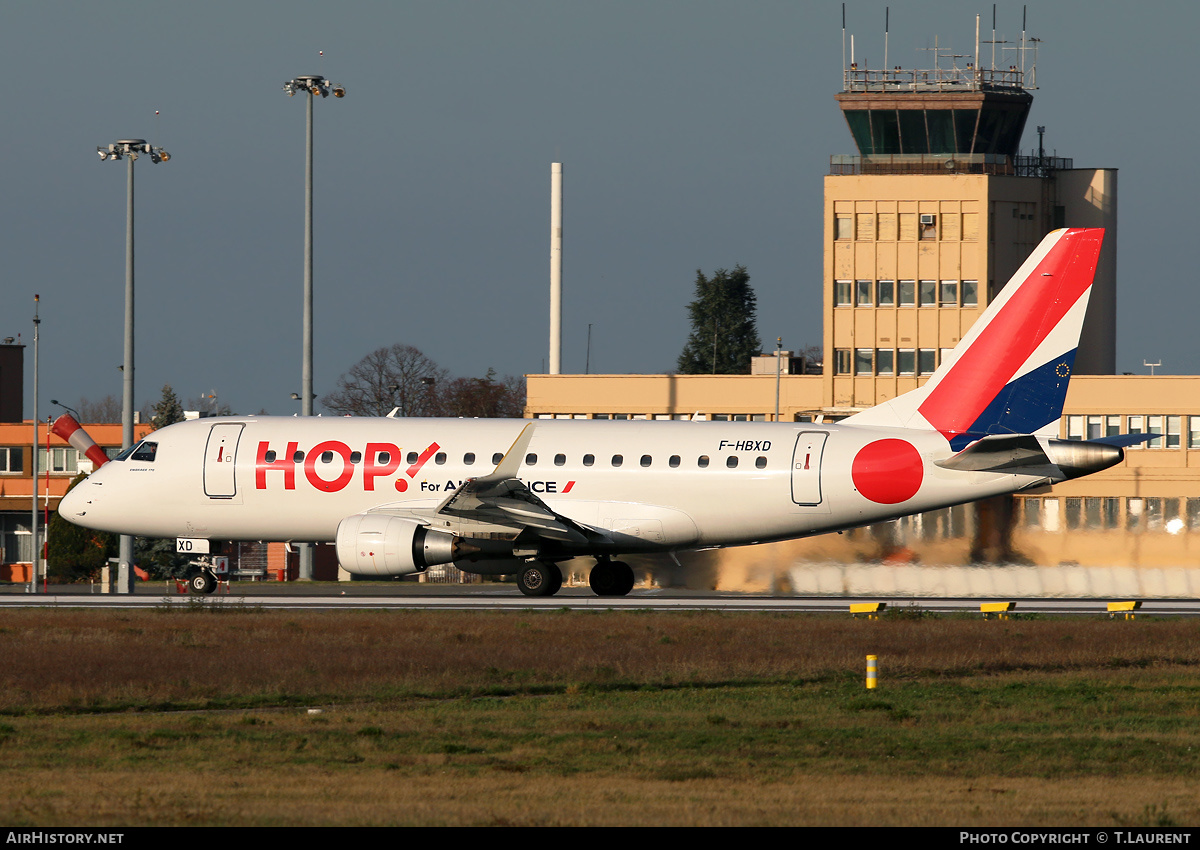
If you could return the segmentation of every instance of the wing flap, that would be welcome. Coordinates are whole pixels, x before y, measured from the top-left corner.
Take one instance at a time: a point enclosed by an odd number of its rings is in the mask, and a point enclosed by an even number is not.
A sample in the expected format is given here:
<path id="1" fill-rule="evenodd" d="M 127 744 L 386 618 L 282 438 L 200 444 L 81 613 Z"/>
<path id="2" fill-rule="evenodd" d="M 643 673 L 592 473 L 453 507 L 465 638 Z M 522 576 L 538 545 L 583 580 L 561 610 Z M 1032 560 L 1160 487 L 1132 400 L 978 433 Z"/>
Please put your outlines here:
<path id="1" fill-rule="evenodd" d="M 434 512 L 435 516 L 449 517 L 468 522 L 521 527 L 549 540 L 582 544 L 604 535 L 554 511 L 532 492 L 516 475 L 534 432 L 534 422 L 525 427 L 493 471 L 483 476 L 467 480 L 441 503 Z"/>

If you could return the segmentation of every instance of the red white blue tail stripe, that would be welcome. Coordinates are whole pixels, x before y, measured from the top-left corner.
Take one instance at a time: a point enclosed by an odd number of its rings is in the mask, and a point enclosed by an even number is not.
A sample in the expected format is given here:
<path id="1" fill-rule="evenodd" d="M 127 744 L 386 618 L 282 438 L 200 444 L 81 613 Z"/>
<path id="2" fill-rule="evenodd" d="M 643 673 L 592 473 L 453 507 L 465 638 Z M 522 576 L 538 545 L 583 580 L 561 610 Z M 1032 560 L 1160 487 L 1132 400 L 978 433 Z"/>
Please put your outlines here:
<path id="1" fill-rule="evenodd" d="M 1104 229 L 1061 229 L 1048 234 L 925 386 L 848 419 L 856 424 L 889 425 L 937 430 L 958 450 L 986 435 L 1034 433 L 1056 421 L 1061 415 L 1103 239 Z"/>

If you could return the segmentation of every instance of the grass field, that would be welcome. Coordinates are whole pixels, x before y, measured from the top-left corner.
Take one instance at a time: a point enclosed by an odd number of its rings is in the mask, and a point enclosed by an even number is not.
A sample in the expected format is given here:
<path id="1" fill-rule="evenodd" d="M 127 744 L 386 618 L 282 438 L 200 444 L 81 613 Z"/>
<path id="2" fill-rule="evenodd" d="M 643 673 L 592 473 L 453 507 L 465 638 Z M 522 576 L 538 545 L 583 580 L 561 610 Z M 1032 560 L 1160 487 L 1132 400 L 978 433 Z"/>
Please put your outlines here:
<path id="1" fill-rule="evenodd" d="M 1040 619 L 992 621 L 902 611 L 877 621 L 808 615 L 594 612 L 510 613 L 422 612 L 289 613 L 226 605 L 216 609 L 128 612 L 7 610 L 0 619 L 0 815 L 9 825 L 369 825 L 373 824 L 618 825 L 1186 825 L 1200 823 L 1200 623 L 1189 620 Z M 864 656 L 879 655 L 880 687 L 863 689 Z"/>

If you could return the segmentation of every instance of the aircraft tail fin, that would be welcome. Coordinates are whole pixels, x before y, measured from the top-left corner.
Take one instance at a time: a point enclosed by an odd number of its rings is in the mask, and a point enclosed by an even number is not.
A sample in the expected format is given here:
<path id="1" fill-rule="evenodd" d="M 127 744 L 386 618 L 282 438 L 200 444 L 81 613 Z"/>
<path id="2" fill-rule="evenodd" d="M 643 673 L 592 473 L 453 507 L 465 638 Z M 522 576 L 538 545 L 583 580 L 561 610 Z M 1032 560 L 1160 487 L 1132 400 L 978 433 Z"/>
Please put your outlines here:
<path id="1" fill-rule="evenodd" d="M 1038 433 L 1060 418 L 1104 235 L 1103 228 L 1067 228 L 1048 234 L 924 386 L 846 419 L 852 423 L 935 430 L 943 434 L 956 451 L 987 435 Z"/>

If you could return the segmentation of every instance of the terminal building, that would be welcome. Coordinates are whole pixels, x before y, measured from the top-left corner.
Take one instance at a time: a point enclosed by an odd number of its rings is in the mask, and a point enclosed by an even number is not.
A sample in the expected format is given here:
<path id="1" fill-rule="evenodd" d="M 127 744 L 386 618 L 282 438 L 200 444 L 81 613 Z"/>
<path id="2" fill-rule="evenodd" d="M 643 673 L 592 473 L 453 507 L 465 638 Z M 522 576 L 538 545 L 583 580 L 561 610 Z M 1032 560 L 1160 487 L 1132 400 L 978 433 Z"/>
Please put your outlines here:
<path id="1" fill-rule="evenodd" d="M 1127 432 L 1159 435 L 1127 452 L 1125 463 L 1104 472 L 1033 493 L 918 516 L 860 536 L 850 556 L 887 559 L 899 552 L 928 563 L 1023 562 L 1053 565 L 1174 567 L 1191 565 L 1200 553 L 1200 377 L 1115 375 L 1117 211 L 1117 170 L 1076 166 L 1073 159 L 1043 154 L 1041 126 L 1037 152 L 1022 156 L 1019 148 L 1033 96 L 1020 68 L 940 67 L 935 55 L 934 69 L 864 71 L 851 64 L 836 99 L 858 152 L 832 156 L 824 185 L 823 261 L 820 290 L 810 294 L 822 302 L 824 358 L 818 375 L 784 351 L 777 390 L 775 355 L 756 358 L 743 375 L 528 375 L 527 417 L 544 418 L 668 419 L 673 418 L 761 421 L 781 420 L 829 423 L 918 387 L 928 378 L 1048 231 L 1065 226 L 1104 227 L 1106 235 L 1060 430 L 1063 438 L 1081 439 Z M 815 543 L 808 548 L 825 558 L 827 550 Z M 803 544 L 790 548 L 804 558 Z"/>

